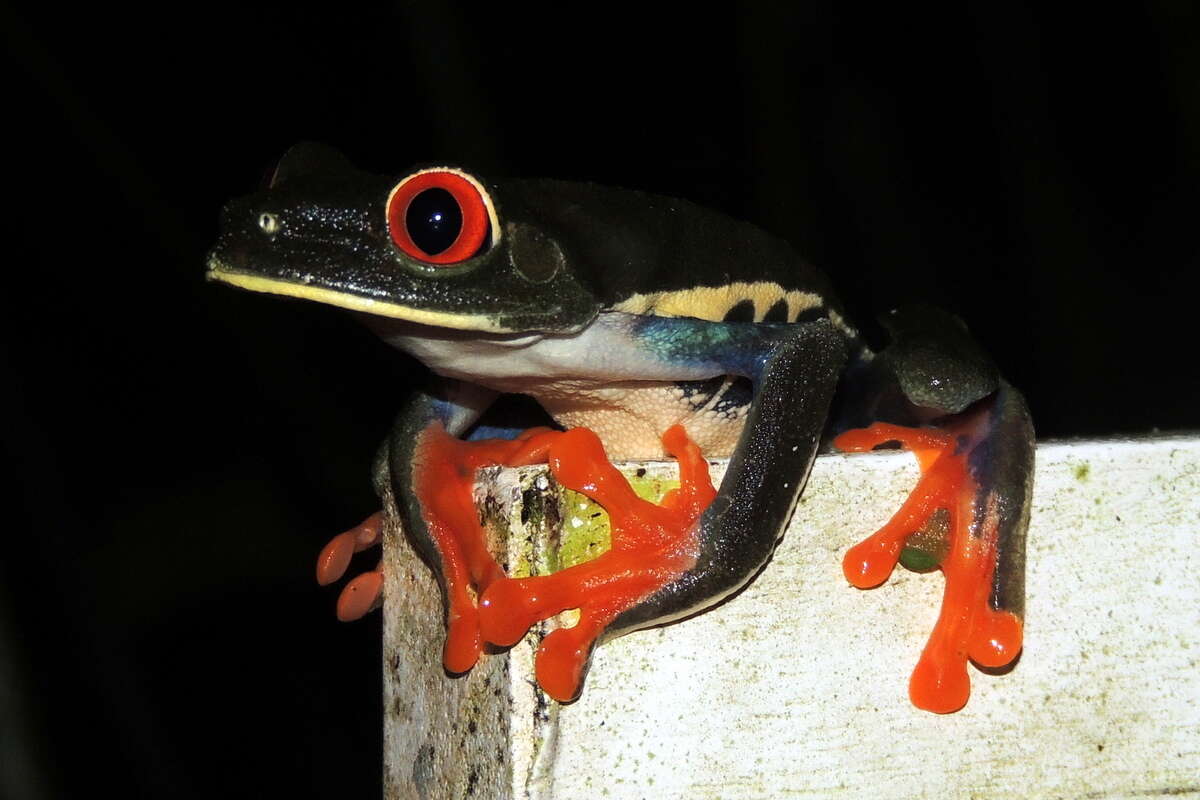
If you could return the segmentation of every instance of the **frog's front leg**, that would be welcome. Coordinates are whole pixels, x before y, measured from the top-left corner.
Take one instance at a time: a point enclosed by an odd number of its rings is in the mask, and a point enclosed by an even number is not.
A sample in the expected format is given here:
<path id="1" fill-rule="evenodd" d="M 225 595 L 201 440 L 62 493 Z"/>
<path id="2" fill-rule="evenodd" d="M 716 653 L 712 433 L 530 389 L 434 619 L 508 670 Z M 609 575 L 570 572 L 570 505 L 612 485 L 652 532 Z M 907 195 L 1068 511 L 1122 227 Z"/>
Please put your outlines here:
<path id="1" fill-rule="evenodd" d="M 840 429 L 865 424 L 864 428 L 844 431 L 833 443 L 843 450 L 862 451 L 894 442 L 916 453 L 924 475 L 906 502 L 881 530 L 848 551 L 843 564 L 847 580 L 861 589 L 884 583 L 898 562 L 919 570 L 940 567 L 946 577 L 942 611 L 910 682 L 910 699 L 919 708 L 944 713 L 962 708 L 970 694 L 967 659 L 989 668 L 1010 664 L 1021 650 L 1024 606 L 1024 544 L 1032 485 L 1034 433 L 1022 395 L 1002 380 L 957 319 L 932 309 L 920 308 L 894 312 L 883 322 L 892 334 L 892 344 L 873 360 L 855 365 L 855 388 L 844 388 Z"/>
<path id="2" fill-rule="evenodd" d="M 485 638 L 501 646 L 517 641 L 531 623 L 568 608 L 580 608 L 582 618 L 576 626 L 551 633 L 538 652 L 537 681 L 554 698 L 565 701 L 577 696 L 593 647 L 601 642 L 630 631 L 677 619 L 714 604 L 746 584 L 768 560 L 803 487 L 816 452 L 845 354 L 845 341 L 827 320 L 789 325 L 718 324 L 689 319 L 649 317 L 639 322 L 634 340 L 644 356 L 661 360 L 664 373 L 690 364 L 696 369 L 751 378 L 756 390 L 748 419 L 723 481 L 714 499 L 701 455 L 679 428 L 668 432 L 663 444 L 681 462 L 681 490 L 665 510 L 637 500 L 619 475 L 597 466 L 604 458 L 588 458 L 583 473 L 572 474 L 573 464 L 556 466 L 552 450 L 551 465 L 562 482 L 598 499 L 614 519 L 613 548 L 599 558 L 549 576 L 494 583 L 480 599 L 480 620 Z"/>
<path id="3" fill-rule="evenodd" d="M 497 397 L 495 392 L 465 382 L 435 378 L 425 388 L 410 395 L 399 412 L 390 437 L 381 449 L 375 470 L 376 480 L 387 480 L 389 473 L 396 486 L 395 497 L 404 528 L 423 557 L 432 565 L 446 587 L 439 551 L 422 518 L 419 505 L 411 499 L 412 459 L 415 442 L 429 430 L 443 431 L 452 436 L 465 432 Z M 381 539 L 382 513 L 377 512 L 355 527 L 335 537 L 324 548 L 318 558 L 317 579 L 322 586 L 340 579 L 347 569 L 352 555 L 378 544 Z M 342 622 L 357 619 L 377 607 L 382 599 L 383 575 L 378 568 L 358 575 L 343 588 L 337 604 L 337 616 Z"/>

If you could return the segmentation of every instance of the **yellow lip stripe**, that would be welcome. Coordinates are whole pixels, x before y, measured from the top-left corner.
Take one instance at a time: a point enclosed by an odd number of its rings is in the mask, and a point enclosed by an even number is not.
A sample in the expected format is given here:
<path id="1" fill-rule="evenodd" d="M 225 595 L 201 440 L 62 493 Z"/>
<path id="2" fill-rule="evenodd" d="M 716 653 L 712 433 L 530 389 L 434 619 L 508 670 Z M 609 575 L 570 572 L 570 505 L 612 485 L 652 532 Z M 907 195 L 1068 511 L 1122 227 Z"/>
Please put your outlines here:
<path id="1" fill-rule="evenodd" d="M 491 318 L 480 314 L 465 314 L 419 309 L 355 295 L 321 287 L 229 271 L 219 266 L 210 265 L 207 275 L 208 279 L 256 292 L 295 297 L 364 313 L 438 327 L 501 333 L 513 332 L 496 324 Z"/>

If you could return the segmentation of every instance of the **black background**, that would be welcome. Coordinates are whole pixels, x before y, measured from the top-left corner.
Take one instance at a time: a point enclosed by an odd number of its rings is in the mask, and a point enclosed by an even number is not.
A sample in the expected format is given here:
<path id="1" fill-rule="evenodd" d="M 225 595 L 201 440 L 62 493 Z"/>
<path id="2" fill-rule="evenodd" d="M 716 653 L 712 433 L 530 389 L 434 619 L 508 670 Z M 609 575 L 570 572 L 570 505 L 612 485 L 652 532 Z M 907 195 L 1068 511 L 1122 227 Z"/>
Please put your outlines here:
<path id="1" fill-rule="evenodd" d="M 959 313 L 1029 399 L 1042 438 L 1195 429 L 1199 391 L 1193 364 L 1200 120 L 1200 30 L 1195 3 L 1167 0 L 1077 11 L 1031 3 L 954 3 L 936 10 L 800 3 L 785 13 L 746 6 L 653 15 L 643 7 L 514 13 L 516 3 L 454 9 L 433 1 L 414 5 L 186 4 L 135 11 L 108 4 L 4 9 L 8 201 L 3 299 L 4 434 L 16 488 L 0 566 L 0 794 L 13 798 L 71 797 L 108 785 L 134 796 L 378 796 L 380 752 L 379 619 L 342 626 L 333 620 L 334 591 L 313 584 L 313 556 L 326 539 L 374 511 L 367 466 L 415 367 L 332 309 L 243 294 L 201 280 L 223 201 L 250 190 L 285 147 L 305 137 L 335 144 L 366 168 L 400 175 L 409 164 L 445 159 L 489 174 L 585 179 L 686 197 L 763 225 L 825 268 L 858 321 L 904 303 L 926 299 Z"/>

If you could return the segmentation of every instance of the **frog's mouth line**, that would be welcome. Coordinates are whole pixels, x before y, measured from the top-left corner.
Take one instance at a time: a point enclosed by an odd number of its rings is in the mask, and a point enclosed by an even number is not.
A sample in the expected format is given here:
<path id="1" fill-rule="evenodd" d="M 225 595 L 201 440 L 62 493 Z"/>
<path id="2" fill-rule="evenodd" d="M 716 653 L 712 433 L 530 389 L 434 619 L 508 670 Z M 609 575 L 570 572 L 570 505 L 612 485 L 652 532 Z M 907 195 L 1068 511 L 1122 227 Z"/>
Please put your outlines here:
<path id="1" fill-rule="evenodd" d="M 215 257 L 209 257 L 206 278 L 255 292 L 299 298 L 366 314 L 428 325 L 433 327 L 494 333 L 512 333 L 517 332 L 497 325 L 493 318 L 480 314 L 460 314 L 414 308 L 317 286 L 232 271 L 226 264 Z"/>

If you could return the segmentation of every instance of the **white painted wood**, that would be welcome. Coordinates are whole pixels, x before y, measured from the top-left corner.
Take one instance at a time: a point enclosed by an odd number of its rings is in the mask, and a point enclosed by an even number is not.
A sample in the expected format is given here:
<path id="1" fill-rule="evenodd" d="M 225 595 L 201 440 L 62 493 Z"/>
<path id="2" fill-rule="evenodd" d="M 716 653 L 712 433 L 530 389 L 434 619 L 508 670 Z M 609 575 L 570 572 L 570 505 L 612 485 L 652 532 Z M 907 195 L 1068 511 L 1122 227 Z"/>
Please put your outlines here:
<path id="1" fill-rule="evenodd" d="M 487 659 L 464 677 L 449 678 L 442 667 L 443 617 L 441 597 L 432 573 L 417 557 L 399 530 L 389 487 L 383 482 L 377 483 L 385 494 L 384 563 L 386 592 L 383 657 L 384 687 L 384 797 L 390 800 L 435 800 L 473 796 L 481 798 L 504 797 L 511 783 L 509 711 L 505 657 Z"/>
<path id="2" fill-rule="evenodd" d="M 598 649 L 582 699 L 568 706 L 540 703 L 530 684 L 531 648 L 526 644 L 492 660 L 507 659 L 510 792 L 515 797 L 557 798 L 969 797 L 1083 797 L 1200 796 L 1200 442 L 1184 439 L 1041 444 L 1028 551 L 1028 603 L 1025 650 L 1016 668 L 1001 677 L 972 672 L 973 694 L 965 710 L 946 717 L 917 711 L 907 701 L 907 679 L 937 614 L 942 577 L 898 571 L 886 586 L 865 592 L 848 587 L 839 570 L 844 549 L 879 527 L 901 503 L 918 475 L 908 454 L 835 455 L 819 458 L 798 513 L 769 567 L 744 593 L 718 608 L 681 624 L 633 634 Z M 412 762 L 387 764 L 388 771 L 412 771 Z"/>

